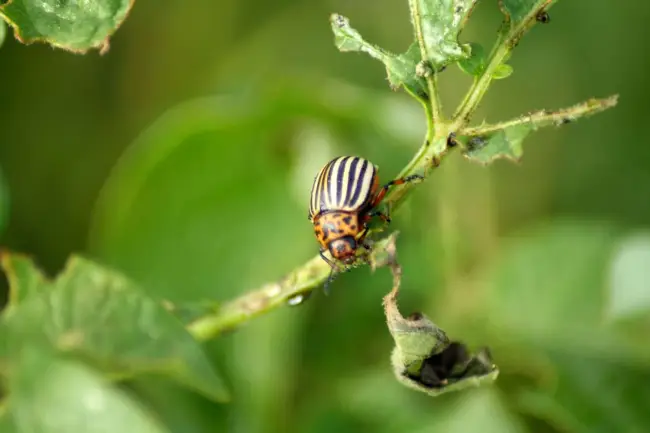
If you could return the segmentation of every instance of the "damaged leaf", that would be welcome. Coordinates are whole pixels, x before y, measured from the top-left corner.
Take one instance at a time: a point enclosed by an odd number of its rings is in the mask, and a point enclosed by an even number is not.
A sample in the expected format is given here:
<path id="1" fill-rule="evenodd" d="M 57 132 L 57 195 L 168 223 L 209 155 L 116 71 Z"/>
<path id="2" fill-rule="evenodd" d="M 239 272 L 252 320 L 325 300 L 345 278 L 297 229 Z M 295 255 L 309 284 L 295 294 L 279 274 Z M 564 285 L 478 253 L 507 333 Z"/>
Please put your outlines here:
<path id="1" fill-rule="evenodd" d="M 110 36 L 118 29 L 125 19 L 135 0 L 97 0 L 75 1 L 47 0 L 10 0 L 0 7 L 0 14 L 14 29 L 16 38 L 22 43 L 45 42 L 55 47 L 78 53 L 84 53 L 91 49 L 100 49 L 102 53 L 108 49 Z"/>
<path id="2" fill-rule="evenodd" d="M 483 348 L 472 355 L 463 343 L 450 340 L 445 332 L 434 324 L 431 320 L 421 313 L 415 313 L 405 318 L 400 313 L 397 304 L 401 274 L 401 269 L 397 263 L 393 247 L 391 259 L 385 262 L 390 263 L 394 279 L 394 288 L 384 299 L 384 309 L 388 327 L 395 344 L 391 357 L 391 360 L 396 378 L 407 387 L 424 392 L 432 396 L 493 382 L 497 378 L 499 371 L 492 361 L 489 349 Z"/>
<path id="3" fill-rule="evenodd" d="M 420 48 L 424 58 L 429 62 L 434 69 L 438 70 L 442 67 L 469 56 L 470 48 L 468 44 L 461 44 L 458 40 L 459 35 L 478 0 L 409 0 L 409 5 L 417 39 L 421 40 Z"/>
<path id="4" fill-rule="evenodd" d="M 396 55 L 365 41 L 357 30 L 351 27 L 347 18 L 338 14 L 332 14 L 330 20 L 337 48 L 342 52 L 363 52 L 384 63 L 391 88 L 396 89 L 402 86 L 411 94 L 422 100 L 427 99 L 426 83 L 423 78 L 416 76 L 416 66 L 421 60 L 419 49 L 416 43 L 412 44 L 404 54 Z"/>

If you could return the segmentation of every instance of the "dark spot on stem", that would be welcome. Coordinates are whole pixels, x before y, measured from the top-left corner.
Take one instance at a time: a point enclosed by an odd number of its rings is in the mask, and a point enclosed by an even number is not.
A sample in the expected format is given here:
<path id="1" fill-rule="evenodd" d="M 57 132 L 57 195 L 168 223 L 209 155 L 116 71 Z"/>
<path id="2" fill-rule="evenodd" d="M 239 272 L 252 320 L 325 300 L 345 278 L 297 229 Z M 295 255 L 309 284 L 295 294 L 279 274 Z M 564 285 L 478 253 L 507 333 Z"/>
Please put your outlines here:
<path id="1" fill-rule="evenodd" d="M 449 148 L 453 148 L 457 146 L 456 135 L 454 132 L 451 132 L 448 137 L 447 142 L 447 147 Z"/>
<path id="2" fill-rule="evenodd" d="M 542 10 L 543 11 L 538 12 L 536 16 L 536 20 L 541 23 L 545 24 L 550 22 L 550 16 L 546 11 Z"/>
<path id="3" fill-rule="evenodd" d="M 352 218 L 351 216 L 347 216 L 343 218 L 344 223 L 349 225 L 351 222 Z"/>

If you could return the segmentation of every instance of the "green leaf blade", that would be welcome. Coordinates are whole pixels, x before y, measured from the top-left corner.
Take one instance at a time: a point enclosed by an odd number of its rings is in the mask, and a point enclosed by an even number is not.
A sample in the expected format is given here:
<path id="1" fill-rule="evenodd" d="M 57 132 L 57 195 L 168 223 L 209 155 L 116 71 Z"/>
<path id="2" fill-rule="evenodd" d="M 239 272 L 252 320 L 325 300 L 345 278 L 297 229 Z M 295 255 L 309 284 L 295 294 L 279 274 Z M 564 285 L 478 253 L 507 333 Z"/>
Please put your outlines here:
<path id="1" fill-rule="evenodd" d="M 22 269 L 10 283 L 30 286 L 30 296 L 10 310 L 4 317 L 5 356 L 10 359 L 27 345 L 53 348 L 62 352 L 77 354 L 108 373 L 118 377 L 128 377 L 145 371 L 164 374 L 216 401 L 224 402 L 229 399 L 228 392 L 199 345 L 185 329 L 181 323 L 157 302 L 143 294 L 136 285 L 123 276 L 80 257 L 73 257 L 62 274 L 47 287 L 33 287 L 40 278 L 30 261 L 18 260 Z"/>
<path id="2" fill-rule="evenodd" d="M 486 66 L 487 56 L 483 47 L 483 46 L 477 43 L 470 43 L 470 53 L 469 57 L 459 60 L 458 65 L 461 70 L 469 75 L 478 77 L 482 74 Z"/>
<path id="3" fill-rule="evenodd" d="M 469 45 L 459 43 L 458 37 L 478 0 L 409 0 L 412 17 L 416 32 L 416 37 L 419 41 L 423 56 L 435 70 L 457 61 L 469 57 Z"/>
<path id="4" fill-rule="evenodd" d="M 84 53 L 91 49 L 100 49 L 103 53 L 108 47 L 108 40 L 124 21 L 135 0 L 95 0 L 80 2 L 62 2 L 58 0 L 10 0 L 0 8 L 0 14 L 14 29 L 16 38 L 23 43 L 44 42 L 59 48 L 78 53 Z"/>
<path id="5" fill-rule="evenodd" d="M 332 14 L 330 18 L 331 25 L 335 38 L 335 43 L 340 52 L 363 52 L 385 64 L 388 79 L 392 89 L 396 90 L 402 86 L 410 93 L 419 99 L 426 99 L 427 95 L 426 84 L 424 80 L 416 75 L 416 66 L 421 60 L 418 44 L 412 44 L 404 54 L 396 55 L 365 41 L 357 30 L 351 27 L 347 18 L 338 14 Z"/>
<path id="6" fill-rule="evenodd" d="M 15 369 L 10 376 L 9 384 L 11 391 L 8 404 L 12 419 L 17 431 L 48 433 L 99 433 L 121 431 L 144 433 L 164 433 L 168 431 L 159 422 L 123 393 L 107 383 L 97 372 L 78 362 L 58 358 L 46 352 L 36 350 L 32 348 L 22 353 Z"/>
<path id="7" fill-rule="evenodd" d="M 464 153 L 465 157 L 473 161 L 483 164 L 488 164 L 499 158 L 507 159 L 518 162 L 523 154 L 523 149 L 522 145 L 523 141 L 533 129 L 532 125 L 524 124 L 520 124 L 501 129 L 489 134 L 478 136 L 468 138 L 465 145 L 466 149 Z"/>
<path id="8" fill-rule="evenodd" d="M 51 290 L 51 285 L 40 271 L 34 267 L 32 260 L 27 256 L 19 254 L 13 254 L 5 253 L 0 255 L 0 260 L 6 276 L 9 282 L 9 305 L 14 306 L 22 302 L 29 297 Z"/>

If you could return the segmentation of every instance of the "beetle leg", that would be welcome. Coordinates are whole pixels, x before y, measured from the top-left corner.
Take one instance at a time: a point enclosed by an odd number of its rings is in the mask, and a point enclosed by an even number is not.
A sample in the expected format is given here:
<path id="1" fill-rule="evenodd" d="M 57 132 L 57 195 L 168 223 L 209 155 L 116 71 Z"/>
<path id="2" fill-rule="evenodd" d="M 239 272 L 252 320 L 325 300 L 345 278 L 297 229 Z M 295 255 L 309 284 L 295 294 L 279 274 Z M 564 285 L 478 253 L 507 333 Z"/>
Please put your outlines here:
<path id="1" fill-rule="evenodd" d="M 334 263 L 324 255 L 325 249 L 324 249 L 321 248 L 319 252 L 320 255 L 323 260 L 329 264 L 329 265 L 332 269 L 336 268 L 336 264 Z"/>
<path id="2" fill-rule="evenodd" d="M 377 216 L 381 218 L 384 222 L 389 223 L 391 222 L 391 218 L 387 215 L 379 211 L 373 211 L 367 214 L 367 216 L 368 220 L 373 217 Z"/>
<path id="3" fill-rule="evenodd" d="M 324 253 L 325 251 L 326 250 L 321 247 L 319 253 L 321 257 L 324 261 L 328 263 L 331 269 L 330 273 L 323 287 L 324 294 L 327 296 L 329 293 L 329 286 L 330 284 L 334 279 L 336 275 L 335 270 L 337 269 L 337 265 L 332 261 L 326 257 Z"/>
<path id="4" fill-rule="evenodd" d="M 418 179 L 420 180 L 424 180 L 423 176 L 418 174 L 414 174 L 403 178 L 399 178 L 391 181 L 384 185 L 380 191 L 376 195 L 370 207 L 374 207 L 378 205 L 384 197 L 390 187 L 395 185 L 399 185 L 407 183 L 414 181 Z"/>

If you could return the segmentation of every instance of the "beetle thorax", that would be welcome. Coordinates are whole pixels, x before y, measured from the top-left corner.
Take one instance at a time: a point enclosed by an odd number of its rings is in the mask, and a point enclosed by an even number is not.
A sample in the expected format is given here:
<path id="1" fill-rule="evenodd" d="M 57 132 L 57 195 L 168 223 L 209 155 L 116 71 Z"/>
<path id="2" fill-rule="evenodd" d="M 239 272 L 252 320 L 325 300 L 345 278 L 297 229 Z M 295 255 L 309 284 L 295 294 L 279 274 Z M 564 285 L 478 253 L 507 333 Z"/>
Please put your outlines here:
<path id="1" fill-rule="evenodd" d="M 322 247 L 329 250 L 334 258 L 339 260 L 343 260 L 355 254 L 357 237 L 363 228 L 360 226 L 358 214 L 354 213 L 342 212 L 333 211 L 319 214 L 313 220 L 315 234 Z"/>

